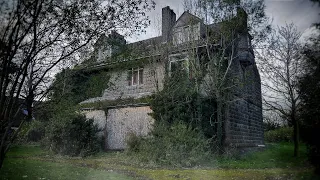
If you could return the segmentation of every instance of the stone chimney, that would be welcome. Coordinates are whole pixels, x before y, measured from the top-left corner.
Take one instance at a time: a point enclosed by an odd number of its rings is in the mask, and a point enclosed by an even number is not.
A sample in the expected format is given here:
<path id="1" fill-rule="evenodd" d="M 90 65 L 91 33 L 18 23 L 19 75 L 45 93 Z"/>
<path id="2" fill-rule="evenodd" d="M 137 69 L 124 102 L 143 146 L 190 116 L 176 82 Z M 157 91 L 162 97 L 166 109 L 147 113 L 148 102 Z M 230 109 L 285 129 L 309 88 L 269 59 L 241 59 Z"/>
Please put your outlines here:
<path id="1" fill-rule="evenodd" d="M 246 12 L 243 8 L 238 7 L 237 10 L 237 20 L 238 20 L 240 24 L 239 28 L 240 32 L 247 32 L 248 30 L 247 22 L 248 16 Z"/>
<path id="2" fill-rule="evenodd" d="M 110 47 L 111 55 L 113 55 L 117 54 L 122 51 L 121 50 L 125 48 L 126 42 L 125 38 L 114 30 L 108 35 L 107 42 L 107 43 Z"/>
<path id="3" fill-rule="evenodd" d="M 173 11 L 169 6 L 162 8 L 162 38 L 164 42 L 167 42 L 171 40 L 172 38 L 171 30 L 174 25 L 176 21 L 176 15 Z"/>

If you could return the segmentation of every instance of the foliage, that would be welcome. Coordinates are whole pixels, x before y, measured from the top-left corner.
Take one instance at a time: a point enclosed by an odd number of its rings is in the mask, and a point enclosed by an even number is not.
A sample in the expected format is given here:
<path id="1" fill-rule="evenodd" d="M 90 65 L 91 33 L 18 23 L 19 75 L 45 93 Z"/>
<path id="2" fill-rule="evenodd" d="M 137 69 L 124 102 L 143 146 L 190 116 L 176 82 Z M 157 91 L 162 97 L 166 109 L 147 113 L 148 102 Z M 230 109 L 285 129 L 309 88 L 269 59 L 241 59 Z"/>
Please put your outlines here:
<path id="1" fill-rule="evenodd" d="M 46 131 L 45 137 L 43 142 L 45 147 L 51 150 L 56 153 L 64 155 L 75 156 L 87 156 L 96 153 L 100 150 L 101 146 L 101 141 L 97 134 L 99 131 L 98 127 L 94 124 L 92 119 L 87 120 L 83 115 L 73 113 L 73 114 L 56 115 L 51 121 L 51 123 L 47 126 Z"/>
<path id="2" fill-rule="evenodd" d="M 292 156 L 292 152 L 294 147 L 292 142 L 281 142 L 279 143 L 266 143 L 266 147 L 263 149 L 259 149 L 236 158 L 231 158 L 217 157 L 217 163 L 220 168 L 228 168 L 251 169 L 257 169 L 278 168 L 288 168 L 292 169 L 299 168 L 308 167 L 311 165 L 307 161 L 307 149 L 305 145 L 301 143 L 301 148 L 299 149 L 301 156 L 296 158 Z"/>
<path id="3" fill-rule="evenodd" d="M 263 123 L 264 131 L 269 131 L 274 130 L 280 128 L 280 124 L 274 121 L 264 121 Z"/>
<path id="4" fill-rule="evenodd" d="M 52 91 L 50 98 L 51 99 L 58 102 L 62 100 L 64 101 L 68 101 L 75 105 L 76 104 L 84 100 L 89 98 L 98 97 L 102 95 L 104 89 L 108 88 L 110 75 L 106 71 L 92 72 L 85 72 L 78 70 L 65 69 L 57 74 L 54 82 L 52 86 L 51 85 Z"/>
<path id="5" fill-rule="evenodd" d="M 82 108 L 90 108 L 107 110 L 110 106 L 115 106 L 120 105 L 118 106 L 132 104 L 137 104 L 141 103 L 148 104 L 152 99 L 152 97 L 150 96 L 144 96 L 146 97 L 136 98 L 138 99 L 132 98 L 121 98 L 113 100 L 104 100 L 95 102 L 83 103 L 79 104 L 79 107 Z"/>
<path id="6" fill-rule="evenodd" d="M 27 120 L 31 120 L 32 116 L 33 106 L 35 99 L 42 100 L 48 93 L 48 86 L 51 82 L 51 73 L 55 71 L 60 67 L 71 66 L 82 58 L 91 54 L 89 52 L 92 47 L 91 43 L 98 39 L 99 35 L 120 29 L 127 35 L 136 31 L 140 32 L 151 23 L 145 12 L 154 8 L 155 4 L 152 0 L 140 1 L 142 0 L 131 0 L 107 1 L 93 0 L 89 1 L 83 0 L 71 0 L 67 1 L 53 0 L 48 1 L 42 0 L 20 0 L 2 1 L 0 11 L 1 14 L 0 19 L 2 23 L 0 27 L 0 87 L 0 134 L 1 138 L 0 147 L 0 168 L 11 143 L 16 136 L 16 133 L 10 134 L 11 128 L 20 108 L 26 108 L 28 112 Z M 23 124 L 24 120 L 20 122 Z"/>
<path id="7" fill-rule="evenodd" d="M 124 175 L 114 172 L 107 171 L 89 168 L 84 166 L 80 166 L 72 163 L 72 159 L 68 158 L 63 159 L 64 162 L 54 162 L 59 158 L 48 160 L 53 156 L 49 152 L 42 149 L 38 146 L 13 146 L 8 153 L 8 156 L 0 173 L 0 179 L 54 179 L 59 180 L 66 179 L 75 180 L 98 179 L 109 179 L 113 180 L 122 179 L 124 180 L 129 179 L 133 179 Z M 39 162 L 39 158 L 41 159 Z"/>
<path id="8" fill-rule="evenodd" d="M 30 122 L 27 122 L 19 132 L 17 137 L 16 142 L 21 143 L 38 142 L 44 137 L 45 133 L 45 123 L 37 120 L 34 120 Z"/>
<path id="9" fill-rule="evenodd" d="M 208 138 L 212 138 L 214 133 L 214 128 L 210 123 L 210 118 L 213 117 L 212 113 L 215 107 L 215 101 L 211 99 L 206 99 L 201 97 L 201 96 L 197 91 L 196 86 L 195 79 L 190 79 L 185 71 L 178 72 L 173 72 L 170 77 L 165 78 L 164 86 L 163 90 L 155 94 L 150 100 L 150 106 L 154 113 L 151 114 L 156 121 L 156 124 L 162 121 L 166 122 L 170 125 L 176 122 L 184 122 L 189 126 L 193 128 L 199 129 Z"/>
<path id="10" fill-rule="evenodd" d="M 264 40 L 271 31 L 271 27 L 269 19 L 266 15 L 264 9 L 265 11 L 265 5 L 264 0 L 258 0 L 254 1 L 250 0 L 222 0 L 224 1 L 218 0 L 211 0 L 207 1 L 201 0 L 184 0 L 184 6 L 185 10 L 188 10 L 201 17 L 208 23 L 218 23 L 223 21 L 232 19 L 235 15 L 236 9 L 240 7 L 244 9 L 248 15 L 248 26 L 247 28 L 250 34 L 253 39 L 253 46 L 256 46 Z M 246 29 L 246 27 L 241 29 L 243 30 Z"/>
<path id="11" fill-rule="evenodd" d="M 264 133 L 265 141 L 268 142 L 276 143 L 281 142 L 292 142 L 293 140 L 293 128 L 291 127 L 281 127 L 274 130 L 267 131 Z"/>
<path id="12" fill-rule="evenodd" d="M 167 77 L 165 81 L 163 90 L 154 95 L 154 97 L 151 101 L 151 108 L 153 111 L 152 117 L 158 121 L 164 120 L 170 124 L 176 121 L 177 122 L 181 121 L 187 123 L 191 123 L 196 109 L 196 102 L 197 94 L 194 88 L 194 84 L 188 77 L 186 72 L 182 71 L 179 73 L 174 73 L 169 77 Z"/>
<path id="13" fill-rule="evenodd" d="M 320 47 L 320 35 L 310 39 L 310 43 L 305 46 L 303 54 L 304 54 L 304 58 L 306 73 L 299 81 L 299 86 L 302 103 L 300 116 L 301 120 L 301 136 L 308 146 L 309 156 L 310 161 L 316 166 L 316 170 L 319 175 L 320 173 L 320 143 L 317 137 L 320 137 L 320 104 L 319 106 L 320 98 L 320 55 L 319 51 Z"/>
<path id="14" fill-rule="evenodd" d="M 128 140 L 128 153 L 142 162 L 147 163 L 164 165 L 168 165 L 176 167 L 188 167 L 193 166 L 204 160 L 209 157 L 210 151 L 209 141 L 198 131 L 193 129 L 189 126 L 182 122 L 176 122 L 171 125 L 165 122 L 159 123 L 155 126 L 150 136 L 148 137 L 135 137 L 133 134 Z"/>
<path id="15" fill-rule="evenodd" d="M 225 137 L 225 128 L 228 109 L 230 104 L 238 98 L 246 98 L 246 96 L 252 96 L 248 87 L 250 80 L 239 77 L 238 71 L 234 71 L 238 66 L 245 67 L 249 65 L 254 66 L 253 52 L 251 40 L 257 42 L 267 36 L 266 32 L 270 30 L 268 22 L 264 12 L 264 0 L 254 1 L 249 1 L 243 0 L 231 1 L 209 0 L 211 1 L 195 0 L 187 0 L 185 3 L 185 9 L 190 10 L 203 19 L 203 22 L 208 25 L 214 25 L 214 28 L 206 30 L 204 35 L 200 37 L 199 42 L 193 44 L 189 51 L 189 59 L 193 75 L 200 75 L 201 80 L 196 82 L 196 92 L 205 94 L 209 99 L 213 99 L 212 108 L 208 108 L 210 116 L 204 118 L 207 125 L 211 130 L 211 137 L 214 137 L 215 146 L 222 152 L 227 142 Z M 248 54 L 245 60 L 240 60 L 242 55 L 238 48 L 241 46 L 243 39 L 250 40 L 246 42 L 246 50 Z M 232 96 L 241 91 L 241 96 L 236 97 Z M 204 63 L 204 72 L 199 62 Z M 196 116 L 198 119 L 202 115 L 198 109 L 200 116 Z M 253 38 L 249 32 L 254 34 Z M 204 48 L 199 48 L 199 44 Z"/>
<path id="16" fill-rule="evenodd" d="M 45 179 L 65 179 L 66 176 L 70 179 L 127 179 L 123 174 L 131 177 L 128 179 L 152 179 L 156 180 L 197 179 L 219 180 L 230 179 L 319 179 L 319 177 L 312 174 L 312 169 L 306 162 L 307 159 L 305 146 L 302 145 L 300 151 L 301 156 L 294 159 L 290 153 L 293 148 L 293 144 L 289 143 L 277 143 L 275 144 L 268 144 L 265 150 L 252 153 L 238 159 L 217 159 L 216 163 L 212 164 L 203 164 L 194 168 L 168 168 L 164 167 L 158 168 L 146 168 L 145 164 L 133 165 L 133 161 L 129 161 L 125 153 L 119 152 L 105 152 L 95 156 L 84 158 L 67 158 L 53 155 L 37 146 L 13 146 L 8 153 L 3 167 L 0 172 L 0 179 Z"/>

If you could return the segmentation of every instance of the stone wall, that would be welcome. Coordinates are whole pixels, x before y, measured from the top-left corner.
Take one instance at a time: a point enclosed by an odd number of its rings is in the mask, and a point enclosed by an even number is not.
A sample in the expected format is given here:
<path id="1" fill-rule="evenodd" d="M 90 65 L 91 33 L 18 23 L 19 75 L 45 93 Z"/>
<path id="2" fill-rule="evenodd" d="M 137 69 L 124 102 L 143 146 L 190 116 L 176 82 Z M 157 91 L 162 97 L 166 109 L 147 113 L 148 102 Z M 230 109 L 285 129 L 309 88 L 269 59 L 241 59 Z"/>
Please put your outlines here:
<path id="1" fill-rule="evenodd" d="M 235 61 L 232 68 L 231 75 L 230 79 L 237 79 L 235 86 L 231 92 L 231 100 L 228 107 L 226 116 L 227 120 L 225 125 L 226 137 L 226 145 L 238 147 L 250 147 L 260 145 L 264 143 L 263 130 L 262 105 L 260 76 L 257 68 L 255 64 L 250 65 L 246 66 L 242 64 L 238 61 Z M 249 60 L 252 61 L 254 64 L 254 60 Z"/>
<path id="2" fill-rule="evenodd" d="M 261 106 L 258 106 L 244 99 L 240 99 L 230 104 L 228 114 L 228 118 L 226 134 L 226 141 L 227 145 L 237 147 L 250 147 L 260 145 L 264 143 L 263 137 L 262 114 L 262 110 Z"/>
<path id="3" fill-rule="evenodd" d="M 140 98 L 147 95 L 150 95 L 157 91 L 157 87 L 161 90 L 163 86 L 164 72 L 164 65 L 161 63 L 155 63 L 153 64 L 148 64 L 143 67 L 139 67 L 139 68 L 143 68 L 143 84 L 130 86 L 128 84 L 128 70 L 124 70 L 116 72 L 112 72 L 111 78 L 110 81 L 110 87 L 103 92 L 102 99 L 105 100 L 112 100 L 122 98 Z"/>
<path id="4" fill-rule="evenodd" d="M 136 99 L 150 95 L 154 94 L 158 90 L 163 90 L 163 84 L 165 73 L 165 67 L 164 63 L 156 62 L 158 63 L 149 63 L 144 66 L 138 68 L 143 68 L 143 84 L 136 85 L 130 86 L 128 84 L 128 69 L 119 70 L 110 72 L 110 79 L 108 85 L 109 87 L 102 92 L 102 96 L 100 97 L 91 98 L 81 102 L 80 104 L 91 103 L 99 101 L 113 100 L 120 99 L 132 98 Z"/>
<path id="5" fill-rule="evenodd" d="M 94 124 L 96 124 L 98 126 L 99 130 L 100 130 L 98 134 L 101 136 L 104 136 L 105 133 L 106 119 L 105 111 L 101 110 L 83 110 L 82 112 L 84 113 L 87 119 L 92 119 L 94 120 Z"/>

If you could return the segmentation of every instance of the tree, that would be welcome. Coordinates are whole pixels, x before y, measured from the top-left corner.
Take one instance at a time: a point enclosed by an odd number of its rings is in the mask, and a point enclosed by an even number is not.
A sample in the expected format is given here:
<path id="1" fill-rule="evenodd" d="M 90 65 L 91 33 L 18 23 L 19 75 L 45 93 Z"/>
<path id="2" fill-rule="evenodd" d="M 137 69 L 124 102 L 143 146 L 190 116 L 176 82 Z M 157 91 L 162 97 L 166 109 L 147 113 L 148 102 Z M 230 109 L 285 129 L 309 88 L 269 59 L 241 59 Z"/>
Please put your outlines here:
<path id="1" fill-rule="evenodd" d="M 196 15 L 202 17 L 206 23 L 216 23 L 224 21 L 222 20 L 227 20 L 235 16 L 237 8 L 242 8 L 247 13 L 248 17 L 248 25 L 247 29 L 249 33 L 252 37 L 252 43 L 253 47 L 259 46 L 264 40 L 270 31 L 271 27 L 269 20 L 265 13 L 265 5 L 264 0 L 258 0 L 254 1 L 250 0 L 193 0 L 184 0 L 184 6 L 185 10 L 192 12 Z"/>
<path id="2" fill-rule="evenodd" d="M 300 112 L 302 134 L 301 136 L 306 143 L 308 147 L 310 161 L 316 166 L 316 173 L 320 174 L 320 165 L 319 167 L 320 157 L 319 153 L 320 149 L 320 144 L 318 139 L 320 131 L 320 104 L 319 106 L 320 98 L 320 50 L 320 34 L 314 38 L 310 38 L 311 42 L 305 46 L 303 54 L 304 54 L 304 58 L 306 74 L 300 79 L 299 83 L 299 87 L 301 98 L 302 105 L 301 106 L 301 114 Z"/>
<path id="3" fill-rule="evenodd" d="M 108 33 L 112 30 L 119 29 L 125 34 L 129 34 L 135 31 L 140 31 L 150 23 L 144 11 L 154 8 L 154 3 L 152 0 L 148 1 L 137 0 L 107 1 L 93 0 L 89 1 L 81 0 L 71 0 L 67 1 L 55 0 L 18 0 L 6 1 L 2 0 L 0 10 L 1 14 L 0 53 L 0 79 L 1 88 L 0 91 L 0 118 L 1 122 L 0 127 L 1 140 L 0 151 L 0 169 L 2 165 L 5 155 L 9 148 L 18 131 L 13 133 L 11 128 L 21 110 L 25 108 L 27 113 L 27 117 L 21 121 L 19 129 L 25 120 L 31 120 L 33 107 L 35 100 L 40 101 L 48 92 L 47 84 L 51 73 L 57 70 L 58 65 L 69 65 L 83 57 L 83 56 L 91 46 L 91 42 L 99 37 L 102 33 Z"/>
<path id="4" fill-rule="evenodd" d="M 298 156 L 299 140 L 299 122 L 297 117 L 300 106 L 300 96 L 298 93 L 298 78 L 302 75 L 303 69 L 303 65 L 301 55 L 301 46 L 299 42 L 301 35 L 293 24 L 288 24 L 284 27 L 281 27 L 274 31 L 267 40 L 265 48 L 258 54 L 258 58 L 260 61 L 260 68 L 263 78 L 262 86 L 265 91 L 263 100 L 267 110 L 275 111 L 291 125 L 293 126 L 294 132 L 294 156 Z"/>
<path id="5" fill-rule="evenodd" d="M 302 138 L 307 145 L 309 158 L 311 163 L 315 165 L 315 172 L 320 175 L 320 144 L 316 137 L 319 137 L 320 129 L 320 107 L 319 103 L 320 99 L 320 61 L 320 24 L 319 22 L 315 24 L 317 31 L 318 35 L 313 35 L 314 37 L 309 38 L 309 40 L 304 47 L 303 52 L 303 61 L 305 64 L 305 70 L 306 72 L 300 80 L 299 78 L 299 87 L 301 98 L 301 113 L 300 111 L 301 124 Z M 311 0 L 316 3 L 320 6 L 320 0 Z"/>

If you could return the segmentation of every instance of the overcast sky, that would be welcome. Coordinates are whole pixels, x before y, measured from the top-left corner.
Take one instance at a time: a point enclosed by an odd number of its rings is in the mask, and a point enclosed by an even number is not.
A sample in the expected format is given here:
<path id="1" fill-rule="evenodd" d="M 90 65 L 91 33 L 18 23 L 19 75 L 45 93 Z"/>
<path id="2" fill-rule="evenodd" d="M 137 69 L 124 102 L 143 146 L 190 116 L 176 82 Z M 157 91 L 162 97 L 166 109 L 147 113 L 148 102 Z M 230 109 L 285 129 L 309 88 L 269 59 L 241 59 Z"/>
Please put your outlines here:
<path id="1" fill-rule="evenodd" d="M 316 4 L 307 0 L 265 0 L 266 10 L 265 10 L 268 17 L 273 20 L 272 24 L 274 27 L 286 25 L 284 24 L 293 22 L 298 28 L 301 33 L 310 34 L 312 24 L 320 21 L 320 17 L 319 13 L 320 11 L 320 7 Z M 150 13 L 149 13 L 151 21 L 151 26 L 147 29 L 145 34 L 137 35 L 127 38 L 128 42 L 133 42 L 161 35 L 159 25 L 161 21 L 161 7 L 169 6 L 173 9 L 177 16 L 178 19 L 184 10 L 183 5 L 183 0 L 154 0 L 156 3 L 156 9 Z"/>

